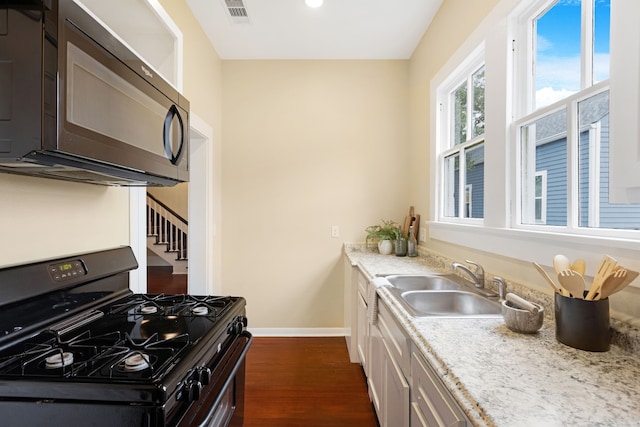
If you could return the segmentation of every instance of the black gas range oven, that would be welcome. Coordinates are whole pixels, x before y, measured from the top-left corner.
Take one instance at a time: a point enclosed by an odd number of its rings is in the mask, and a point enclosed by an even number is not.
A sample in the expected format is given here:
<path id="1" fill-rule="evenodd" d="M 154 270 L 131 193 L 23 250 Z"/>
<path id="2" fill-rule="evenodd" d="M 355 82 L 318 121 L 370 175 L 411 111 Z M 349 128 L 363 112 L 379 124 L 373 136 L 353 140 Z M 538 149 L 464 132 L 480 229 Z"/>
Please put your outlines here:
<path id="1" fill-rule="evenodd" d="M 139 267 L 129 246 L 0 269 L 0 424 L 8 426 L 212 426 L 243 425 L 245 357 L 252 340 L 251 334 L 246 330 L 245 299 L 238 297 L 133 294 L 129 289 L 129 271 Z"/>

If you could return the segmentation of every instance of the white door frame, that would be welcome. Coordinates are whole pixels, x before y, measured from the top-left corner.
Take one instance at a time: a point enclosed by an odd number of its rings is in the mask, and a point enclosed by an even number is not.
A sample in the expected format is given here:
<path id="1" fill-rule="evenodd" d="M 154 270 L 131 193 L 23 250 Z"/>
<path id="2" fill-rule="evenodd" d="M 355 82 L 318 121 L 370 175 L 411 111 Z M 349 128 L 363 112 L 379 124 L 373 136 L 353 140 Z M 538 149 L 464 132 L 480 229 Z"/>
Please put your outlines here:
<path id="1" fill-rule="evenodd" d="M 221 288 L 216 277 L 214 266 L 220 264 L 214 262 L 214 240 L 216 236 L 216 224 L 213 205 L 213 140 L 213 128 L 191 111 L 190 116 L 189 167 L 190 181 L 188 187 L 188 217 L 189 223 L 188 256 L 188 293 L 195 295 L 213 295 L 220 294 Z M 130 192 L 130 244 L 140 267 L 130 273 L 130 289 L 137 293 L 145 293 L 147 289 L 146 208 L 146 188 L 131 187 Z"/>

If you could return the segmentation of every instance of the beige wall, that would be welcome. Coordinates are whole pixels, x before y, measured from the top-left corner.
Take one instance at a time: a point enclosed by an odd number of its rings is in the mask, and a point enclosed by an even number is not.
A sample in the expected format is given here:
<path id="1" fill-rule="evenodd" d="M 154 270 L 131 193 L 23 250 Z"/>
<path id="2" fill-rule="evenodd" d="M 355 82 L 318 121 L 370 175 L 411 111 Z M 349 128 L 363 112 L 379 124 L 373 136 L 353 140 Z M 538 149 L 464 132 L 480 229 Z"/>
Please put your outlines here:
<path id="1" fill-rule="evenodd" d="M 129 192 L 125 189 L 73 183 L 40 178 L 25 177 L 14 175 L 0 174 L 0 218 L 2 243 L 0 247 L 0 266 L 10 265 L 87 251 L 103 249 L 129 243 Z"/>
<path id="2" fill-rule="evenodd" d="M 407 141 L 408 120 L 407 61 L 223 61 L 223 288 L 226 293 L 246 296 L 251 327 L 270 328 L 341 328 L 343 324 L 341 245 L 345 241 L 364 241 L 364 227 L 389 218 L 399 221 L 408 210 L 407 190 L 409 185 Z M 331 238 L 331 225 L 340 226 L 340 238 Z"/>

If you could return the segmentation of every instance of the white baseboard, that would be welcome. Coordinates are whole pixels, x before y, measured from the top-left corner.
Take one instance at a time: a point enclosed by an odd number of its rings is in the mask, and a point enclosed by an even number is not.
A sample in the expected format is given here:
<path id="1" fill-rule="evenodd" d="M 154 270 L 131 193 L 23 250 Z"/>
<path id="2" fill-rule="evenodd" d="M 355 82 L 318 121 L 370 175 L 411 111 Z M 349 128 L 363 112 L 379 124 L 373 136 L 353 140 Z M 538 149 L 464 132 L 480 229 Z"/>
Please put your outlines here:
<path id="1" fill-rule="evenodd" d="M 326 337 L 345 336 L 347 333 L 347 329 L 343 328 L 247 328 L 254 336 L 263 337 Z"/>

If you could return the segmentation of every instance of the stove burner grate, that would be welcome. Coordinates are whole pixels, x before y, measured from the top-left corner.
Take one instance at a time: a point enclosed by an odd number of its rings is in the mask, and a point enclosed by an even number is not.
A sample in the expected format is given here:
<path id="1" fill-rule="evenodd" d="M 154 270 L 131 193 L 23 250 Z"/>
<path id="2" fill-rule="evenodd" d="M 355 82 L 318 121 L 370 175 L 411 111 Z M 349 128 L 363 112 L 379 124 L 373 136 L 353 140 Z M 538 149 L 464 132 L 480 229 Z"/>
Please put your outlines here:
<path id="1" fill-rule="evenodd" d="M 111 306 L 109 314 L 124 313 L 136 315 L 157 315 L 172 316 L 174 315 L 192 317 L 190 316 L 204 316 L 214 318 L 218 318 L 227 310 L 234 300 L 232 297 L 221 297 L 207 296 L 201 297 L 183 294 L 177 295 L 167 295 L 163 294 L 155 295 L 148 295 L 140 294 L 127 301 Z"/>

